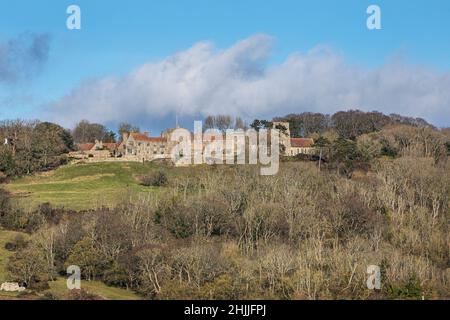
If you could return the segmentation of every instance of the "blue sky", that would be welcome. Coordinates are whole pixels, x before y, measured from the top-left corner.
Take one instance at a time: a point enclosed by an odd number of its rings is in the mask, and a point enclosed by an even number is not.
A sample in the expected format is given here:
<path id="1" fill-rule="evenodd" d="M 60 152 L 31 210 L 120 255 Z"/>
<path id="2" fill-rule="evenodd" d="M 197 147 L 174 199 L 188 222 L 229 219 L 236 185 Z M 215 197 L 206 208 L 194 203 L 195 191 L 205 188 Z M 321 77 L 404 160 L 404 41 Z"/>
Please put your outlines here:
<path id="1" fill-rule="evenodd" d="M 120 1 L 92 0 L 63 1 L 45 0 L 21 0 L 9 1 L 1 0 L 0 21 L 0 45 L 25 33 L 50 35 L 48 58 L 38 74 L 20 83 L 10 84 L 0 83 L 0 92 L 3 102 L 0 106 L 0 118 L 40 116 L 47 105 L 59 100 L 89 80 L 123 76 L 145 64 L 158 62 L 190 48 L 201 41 L 211 41 L 217 50 L 226 50 L 242 40 L 258 34 L 268 35 L 273 39 L 270 52 L 265 59 L 265 68 L 282 64 L 294 53 L 305 53 L 317 46 L 326 46 L 355 68 L 362 68 L 368 72 L 396 60 L 415 68 L 425 67 L 432 72 L 446 75 L 450 70 L 450 0 L 398 0 L 392 1 L 370 0 L 321 0 L 317 1 L 249 0 L 238 1 L 232 0 L 147 1 L 141 0 Z M 71 4 L 80 5 L 82 12 L 82 30 L 72 31 L 65 29 L 66 9 Z M 366 27 L 366 8 L 371 4 L 380 5 L 382 12 L 382 30 L 369 31 Z M 429 117 L 440 125 L 448 124 L 450 117 L 443 119 L 436 112 Z M 413 114 L 415 109 L 408 109 L 406 113 L 419 116 L 428 116 L 423 111 Z M 195 117 L 195 112 L 205 114 L 202 110 L 186 114 L 186 118 Z M 298 112 L 306 111 L 307 105 L 299 106 Z M 170 118 L 171 114 L 161 114 L 160 119 Z M 106 121 L 113 124 L 122 116 Z M 140 118 L 140 111 L 130 118 Z M 258 112 L 252 112 L 248 116 L 256 116 Z M 143 124 L 157 128 L 157 124 Z M 379 106 L 366 106 L 375 109 Z"/>

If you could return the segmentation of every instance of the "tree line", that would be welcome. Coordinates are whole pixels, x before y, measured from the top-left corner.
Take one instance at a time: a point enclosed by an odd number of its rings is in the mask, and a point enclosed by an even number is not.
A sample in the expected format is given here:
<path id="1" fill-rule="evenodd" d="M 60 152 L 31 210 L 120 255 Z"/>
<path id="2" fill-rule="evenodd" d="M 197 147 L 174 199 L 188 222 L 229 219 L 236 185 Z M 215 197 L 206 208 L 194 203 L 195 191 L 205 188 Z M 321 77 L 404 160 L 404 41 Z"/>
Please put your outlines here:
<path id="1" fill-rule="evenodd" d="M 306 112 L 298 114 L 290 114 L 286 116 L 274 118 L 274 121 L 284 121 L 289 122 L 291 133 L 293 137 L 307 137 L 316 134 L 323 134 L 328 131 L 333 130 L 341 137 L 347 139 L 354 139 L 360 135 L 378 131 L 388 125 L 402 124 L 417 127 L 424 127 L 435 128 L 423 119 L 402 116 L 397 114 L 386 115 L 377 111 L 369 112 L 364 112 L 360 110 L 350 110 L 348 111 L 340 111 L 335 113 L 331 116 L 327 114 Z"/>
<path id="2" fill-rule="evenodd" d="M 0 135 L 3 139 L 0 148 L 0 177 L 26 175 L 38 171 L 44 171 L 53 169 L 60 165 L 67 163 L 68 160 L 66 154 L 75 147 L 71 132 L 56 124 L 47 122 L 31 121 L 15 120 L 13 121 L 0 121 Z"/>
<path id="3" fill-rule="evenodd" d="M 113 131 L 109 130 L 103 125 L 95 123 L 91 123 L 85 120 L 79 122 L 73 130 L 66 129 L 57 124 L 48 122 L 34 121 L 28 121 L 20 120 L 6 120 L 0 121 L 0 183 L 4 181 L 9 177 L 21 176 L 31 174 L 35 172 L 52 170 L 61 165 L 68 163 L 69 159 L 67 155 L 70 151 L 76 150 L 76 143 L 92 143 L 97 140 L 105 142 L 117 142 L 116 135 Z M 120 137 L 123 132 L 139 131 L 139 128 L 127 123 L 120 123 L 118 130 Z"/>

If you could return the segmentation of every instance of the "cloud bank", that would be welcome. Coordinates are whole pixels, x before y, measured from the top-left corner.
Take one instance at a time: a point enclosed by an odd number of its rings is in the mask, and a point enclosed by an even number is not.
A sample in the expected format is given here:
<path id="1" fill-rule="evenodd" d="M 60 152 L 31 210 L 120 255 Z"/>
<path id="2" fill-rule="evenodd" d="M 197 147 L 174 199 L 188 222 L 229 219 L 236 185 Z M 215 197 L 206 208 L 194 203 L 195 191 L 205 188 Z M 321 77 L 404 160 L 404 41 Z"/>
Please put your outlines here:
<path id="1" fill-rule="evenodd" d="M 429 68 L 397 62 L 391 62 L 374 69 L 367 69 L 349 64 L 339 55 L 326 48 L 318 47 L 306 53 L 294 53 L 281 63 L 275 64 L 268 63 L 273 43 L 272 37 L 260 34 L 243 40 L 224 50 L 218 50 L 211 42 L 200 42 L 185 50 L 160 61 L 143 65 L 120 78 L 112 77 L 86 81 L 66 96 L 45 107 L 46 113 L 51 119 L 69 126 L 81 119 L 105 122 L 117 122 L 138 117 L 147 117 L 151 122 L 175 113 L 188 116 L 224 113 L 251 118 L 278 116 L 293 112 L 312 111 L 331 113 L 339 110 L 355 108 L 423 117 L 438 124 L 450 119 L 450 73 L 438 72 Z"/>
<path id="2" fill-rule="evenodd" d="M 13 85 L 19 83 L 24 80 L 28 80 L 39 73 L 48 59 L 50 39 L 49 35 L 45 34 L 23 34 L 16 38 L 0 43 L 0 84 L 4 84 Z"/>

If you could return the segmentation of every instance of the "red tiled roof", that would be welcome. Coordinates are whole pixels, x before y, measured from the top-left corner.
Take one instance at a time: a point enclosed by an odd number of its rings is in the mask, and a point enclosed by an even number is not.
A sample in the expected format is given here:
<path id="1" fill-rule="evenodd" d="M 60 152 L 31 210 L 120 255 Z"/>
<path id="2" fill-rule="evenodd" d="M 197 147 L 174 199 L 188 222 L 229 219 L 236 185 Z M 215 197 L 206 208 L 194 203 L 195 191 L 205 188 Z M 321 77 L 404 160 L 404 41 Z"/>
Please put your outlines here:
<path id="1" fill-rule="evenodd" d="M 102 143 L 103 147 L 111 151 L 116 150 L 118 148 L 119 144 L 115 143 Z"/>
<path id="2" fill-rule="evenodd" d="M 314 140 L 309 138 L 291 138 L 291 147 L 295 147 L 302 148 L 312 147 L 314 144 Z"/>
<path id="3" fill-rule="evenodd" d="M 162 137 L 148 137 L 147 135 L 139 133 L 132 133 L 131 135 L 136 141 L 153 142 L 166 142 L 167 140 L 166 138 Z"/>
<path id="4" fill-rule="evenodd" d="M 83 143 L 75 145 L 77 146 L 78 150 L 83 151 L 89 151 L 93 148 L 95 144 L 93 143 Z"/>

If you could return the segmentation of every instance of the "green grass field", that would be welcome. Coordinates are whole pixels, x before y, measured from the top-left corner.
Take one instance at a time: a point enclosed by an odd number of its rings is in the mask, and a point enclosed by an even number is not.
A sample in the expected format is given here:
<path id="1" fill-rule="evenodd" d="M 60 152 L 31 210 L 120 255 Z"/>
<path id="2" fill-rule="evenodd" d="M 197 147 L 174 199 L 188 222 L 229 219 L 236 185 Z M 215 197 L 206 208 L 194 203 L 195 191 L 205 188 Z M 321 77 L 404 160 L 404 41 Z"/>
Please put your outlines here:
<path id="1" fill-rule="evenodd" d="M 137 176 L 159 169 L 158 165 L 149 163 L 145 164 L 140 163 L 117 162 L 113 163 L 74 164 L 61 167 L 54 171 L 42 174 L 21 178 L 11 182 L 4 187 L 12 194 L 13 199 L 22 206 L 34 207 L 42 203 L 48 202 L 55 206 L 76 210 L 90 209 L 102 206 L 113 206 L 126 197 L 158 191 L 158 188 L 140 186 L 136 179 Z"/>

